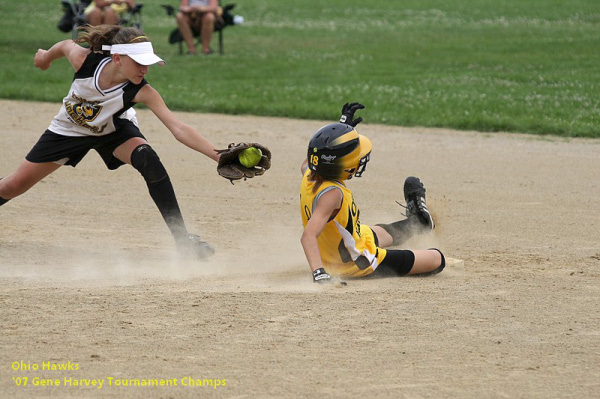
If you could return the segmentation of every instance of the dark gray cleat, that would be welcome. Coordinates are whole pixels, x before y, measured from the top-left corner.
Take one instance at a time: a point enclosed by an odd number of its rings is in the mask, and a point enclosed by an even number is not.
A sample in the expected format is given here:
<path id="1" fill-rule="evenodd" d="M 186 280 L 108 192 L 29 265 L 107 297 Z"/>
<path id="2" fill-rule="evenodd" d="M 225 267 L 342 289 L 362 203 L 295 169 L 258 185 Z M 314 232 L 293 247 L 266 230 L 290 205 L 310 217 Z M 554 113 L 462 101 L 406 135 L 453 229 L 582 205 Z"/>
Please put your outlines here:
<path id="1" fill-rule="evenodd" d="M 424 186 L 418 178 L 411 176 L 406 179 L 404 185 L 404 195 L 406 203 L 407 218 L 417 220 L 426 230 L 432 230 L 435 226 L 433 219 L 426 205 L 425 196 L 426 190 Z"/>
<path id="2" fill-rule="evenodd" d="M 197 235 L 193 234 L 190 234 L 185 237 L 177 241 L 177 247 L 180 252 L 187 255 L 192 255 L 196 257 L 201 260 L 205 259 L 209 257 L 215 253 L 214 248 L 208 243 L 204 241 Z"/>

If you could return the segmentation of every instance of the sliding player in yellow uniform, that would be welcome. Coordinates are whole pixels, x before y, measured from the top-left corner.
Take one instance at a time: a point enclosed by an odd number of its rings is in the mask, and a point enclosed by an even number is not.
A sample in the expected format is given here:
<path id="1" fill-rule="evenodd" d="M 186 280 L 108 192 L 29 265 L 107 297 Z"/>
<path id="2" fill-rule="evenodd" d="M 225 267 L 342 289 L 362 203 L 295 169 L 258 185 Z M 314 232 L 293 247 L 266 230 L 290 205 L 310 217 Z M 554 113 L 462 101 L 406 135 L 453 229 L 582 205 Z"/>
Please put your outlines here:
<path id="1" fill-rule="evenodd" d="M 355 112 L 365 107 L 358 103 L 347 104 L 343 107 L 340 122 L 326 125 L 316 132 L 309 142 L 307 157 L 302 166 L 303 175 L 300 201 L 302 221 L 304 227 L 301 242 L 315 281 L 319 283 L 333 282 L 332 276 L 349 277 L 361 277 L 370 275 L 391 276 L 400 276 L 416 274 L 435 274 L 441 272 L 445 266 L 444 255 L 438 249 L 416 250 L 385 249 L 385 247 L 400 245 L 413 235 L 430 231 L 434 228 L 434 222 L 427 208 L 425 200 L 425 188 L 417 177 L 409 177 L 405 180 L 404 191 L 408 218 L 389 224 L 381 224 L 370 227 L 360 223 L 360 212 L 353 195 L 345 182 L 355 176 L 361 177 L 370 158 L 372 143 L 367 137 L 359 134 L 355 128 L 362 118 L 353 119 Z"/>

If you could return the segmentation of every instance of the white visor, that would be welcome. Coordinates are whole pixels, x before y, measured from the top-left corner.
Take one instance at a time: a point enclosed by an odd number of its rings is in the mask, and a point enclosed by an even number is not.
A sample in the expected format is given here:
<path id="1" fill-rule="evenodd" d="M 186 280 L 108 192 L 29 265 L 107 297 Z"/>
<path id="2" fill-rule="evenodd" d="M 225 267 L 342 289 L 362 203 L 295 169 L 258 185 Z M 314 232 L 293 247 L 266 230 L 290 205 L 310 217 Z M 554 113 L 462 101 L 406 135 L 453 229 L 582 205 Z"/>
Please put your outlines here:
<path id="1" fill-rule="evenodd" d="M 139 43 L 118 44 L 108 45 L 103 45 L 101 50 L 109 51 L 113 54 L 127 55 L 139 64 L 148 66 L 158 63 L 163 66 L 166 62 L 163 60 L 154 53 L 151 42 L 143 42 Z"/>

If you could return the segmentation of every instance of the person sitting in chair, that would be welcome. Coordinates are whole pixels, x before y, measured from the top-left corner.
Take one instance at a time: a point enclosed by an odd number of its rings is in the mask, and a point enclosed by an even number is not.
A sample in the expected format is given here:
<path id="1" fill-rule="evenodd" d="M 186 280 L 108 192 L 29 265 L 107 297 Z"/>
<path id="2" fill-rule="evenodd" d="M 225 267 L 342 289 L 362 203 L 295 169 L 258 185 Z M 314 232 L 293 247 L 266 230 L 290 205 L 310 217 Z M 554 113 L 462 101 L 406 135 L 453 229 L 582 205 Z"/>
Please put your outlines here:
<path id="1" fill-rule="evenodd" d="M 217 17 L 218 5 L 218 0 L 181 0 L 180 6 L 180 10 L 176 16 L 177 21 L 180 32 L 189 49 L 189 54 L 196 54 L 196 50 L 194 44 L 194 31 L 199 32 L 201 37 L 202 45 L 202 52 L 207 55 L 213 53 L 210 44 L 214 29 Z"/>
<path id="2" fill-rule="evenodd" d="M 135 5 L 135 0 L 93 0 L 85 10 L 84 14 L 89 24 L 93 26 L 104 24 L 111 25 L 115 25 L 119 23 L 122 14 L 131 10 Z"/>

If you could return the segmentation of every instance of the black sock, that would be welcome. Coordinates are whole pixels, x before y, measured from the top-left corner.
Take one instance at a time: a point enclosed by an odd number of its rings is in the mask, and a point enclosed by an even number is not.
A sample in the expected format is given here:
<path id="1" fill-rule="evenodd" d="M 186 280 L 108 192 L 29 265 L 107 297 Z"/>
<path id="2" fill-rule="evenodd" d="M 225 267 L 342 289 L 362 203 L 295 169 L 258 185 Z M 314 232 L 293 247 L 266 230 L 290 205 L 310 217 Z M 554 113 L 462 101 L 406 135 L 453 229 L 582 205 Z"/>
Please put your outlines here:
<path id="1" fill-rule="evenodd" d="M 146 143 L 135 148 L 131 155 L 131 165 L 140 172 L 146 181 L 149 192 L 152 198 L 176 241 L 184 239 L 188 234 L 175 194 L 173 187 L 167 172 L 155 151 Z"/>
<path id="2" fill-rule="evenodd" d="M 416 233 L 416 227 L 414 222 L 408 219 L 403 220 L 399 221 L 389 224 L 378 224 L 377 226 L 383 228 L 386 232 L 392 236 L 393 240 L 392 246 L 396 246 L 401 244 L 406 241 Z"/>
<path id="3" fill-rule="evenodd" d="M 168 177 L 165 179 L 156 183 L 149 183 L 147 184 L 150 195 L 157 206 L 171 233 L 176 240 L 182 239 L 188 235 L 186 227 L 176 198 L 172 184 Z"/>

